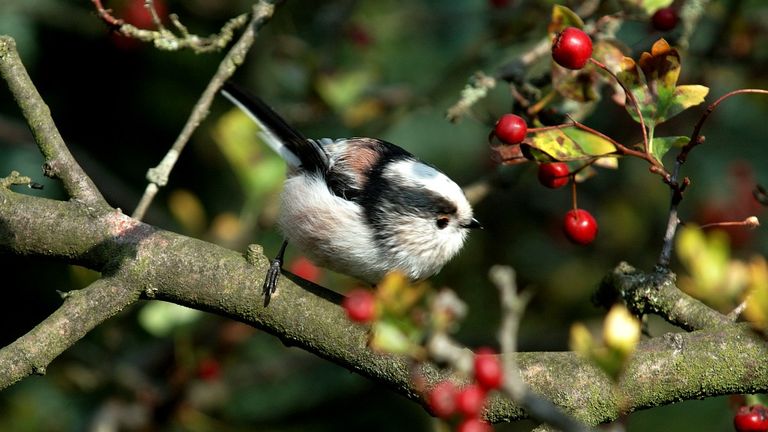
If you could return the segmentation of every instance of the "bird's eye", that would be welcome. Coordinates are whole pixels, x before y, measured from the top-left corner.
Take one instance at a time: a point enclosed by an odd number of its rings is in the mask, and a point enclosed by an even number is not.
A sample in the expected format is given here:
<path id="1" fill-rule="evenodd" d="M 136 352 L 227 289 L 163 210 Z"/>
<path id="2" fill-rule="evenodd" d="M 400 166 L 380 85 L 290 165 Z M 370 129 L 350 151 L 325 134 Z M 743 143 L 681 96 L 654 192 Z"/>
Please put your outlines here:
<path id="1" fill-rule="evenodd" d="M 443 229 L 447 227 L 449 223 L 449 218 L 444 216 L 443 217 L 439 217 L 436 222 L 436 224 L 439 229 Z"/>

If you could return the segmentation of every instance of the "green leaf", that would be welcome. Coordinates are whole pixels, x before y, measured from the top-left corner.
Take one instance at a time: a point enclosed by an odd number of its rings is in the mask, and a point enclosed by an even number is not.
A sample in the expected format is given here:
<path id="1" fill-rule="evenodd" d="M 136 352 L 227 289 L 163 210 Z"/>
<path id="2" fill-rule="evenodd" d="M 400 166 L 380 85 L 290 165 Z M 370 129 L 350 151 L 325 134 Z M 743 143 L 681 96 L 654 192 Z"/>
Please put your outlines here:
<path id="1" fill-rule="evenodd" d="M 744 315 L 751 324 L 758 330 L 764 332 L 768 331 L 768 263 L 764 257 L 755 255 L 749 263 L 748 280 L 745 296 L 747 304 Z"/>
<path id="2" fill-rule="evenodd" d="M 710 304 L 722 306 L 729 303 L 734 293 L 739 291 L 739 281 L 743 280 L 744 266 L 732 261 L 728 234 L 721 230 L 714 230 L 706 232 L 694 224 L 688 224 L 679 230 L 676 243 L 678 257 L 690 276 L 683 276 L 680 280 L 680 287 L 689 294 Z"/>
<path id="3" fill-rule="evenodd" d="M 690 138 L 686 136 L 672 136 L 668 137 L 654 137 L 652 141 L 650 150 L 652 155 L 660 162 L 666 153 L 673 147 L 682 147 L 690 141 Z"/>
<path id="4" fill-rule="evenodd" d="M 573 10 L 561 5 L 555 5 L 553 8 L 551 21 L 548 27 L 548 33 L 553 34 L 558 33 L 567 27 L 575 27 L 580 29 L 584 27 L 584 22 Z"/>
<path id="5" fill-rule="evenodd" d="M 535 133 L 531 139 L 524 144 L 547 154 L 553 159 L 560 161 L 585 160 L 599 156 L 614 153 L 616 150 L 615 146 L 608 140 L 592 133 L 572 127 L 569 128 L 553 129 Z"/>
<path id="6" fill-rule="evenodd" d="M 647 84 L 645 74 L 634 60 L 628 57 L 624 57 L 619 66 L 620 70 L 617 74 L 618 79 L 623 83 L 632 94 L 637 102 L 642 116 L 648 125 L 656 112 L 656 107 L 655 100 Z M 637 114 L 637 111 L 628 97 L 625 103 L 625 108 L 629 114 L 636 122 L 640 123 L 640 118 Z"/>
<path id="7" fill-rule="evenodd" d="M 321 75 L 316 82 L 316 88 L 322 99 L 337 111 L 342 111 L 350 106 L 359 99 L 366 89 L 370 88 L 374 80 L 373 75 L 367 70 L 363 69 L 329 75 Z"/>
<path id="8" fill-rule="evenodd" d="M 657 117 L 656 125 L 674 116 L 686 109 L 700 104 L 704 102 L 705 98 L 709 91 L 707 87 L 700 85 L 682 85 L 676 87 L 668 100 L 663 115 L 661 111 Z"/>
<path id="9" fill-rule="evenodd" d="M 395 354 L 407 354 L 412 351 L 413 345 L 411 340 L 398 326 L 395 322 L 388 320 L 379 320 L 374 323 L 372 330 L 372 335 L 370 344 L 373 349 L 383 352 Z"/>
<path id="10" fill-rule="evenodd" d="M 659 39 L 653 46 L 650 52 L 643 52 L 637 62 L 627 57 L 621 61 L 617 77 L 632 93 L 637 101 L 645 123 L 651 129 L 657 125 L 662 123 L 686 109 L 702 103 L 708 92 L 708 88 L 700 85 L 690 85 L 676 86 L 681 70 L 680 56 L 676 49 L 672 48 L 664 39 Z M 628 100 L 625 105 L 628 112 L 635 121 L 640 122 L 635 108 Z"/>
<path id="11" fill-rule="evenodd" d="M 646 12 L 650 15 L 659 9 L 669 6 L 673 3 L 673 0 L 640 0 L 641 6 Z"/>
<path id="12" fill-rule="evenodd" d="M 191 323 L 203 316 L 203 312 L 183 306 L 165 302 L 157 301 L 147 303 L 139 312 L 138 317 L 139 324 L 149 333 L 157 337 L 162 337 L 166 336 L 176 329 L 183 326 Z"/>
<path id="13" fill-rule="evenodd" d="M 554 158 L 548 154 L 536 148 L 529 145 L 520 145 L 515 147 L 521 149 L 521 152 L 524 157 L 524 161 L 534 161 L 540 163 L 544 163 L 553 162 Z"/>
<path id="14" fill-rule="evenodd" d="M 630 14 L 642 11 L 649 15 L 650 15 L 658 9 L 663 7 L 667 7 L 673 3 L 673 0 L 621 0 L 620 4 L 625 14 Z"/>
<path id="15" fill-rule="evenodd" d="M 285 175 L 285 164 L 279 156 L 265 145 L 259 143 L 257 134 L 258 126 L 246 115 L 240 109 L 232 109 L 221 117 L 214 126 L 213 137 L 215 142 L 236 175 L 244 191 L 249 198 L 257 201 L 273 193 L 279 188 Z"/>

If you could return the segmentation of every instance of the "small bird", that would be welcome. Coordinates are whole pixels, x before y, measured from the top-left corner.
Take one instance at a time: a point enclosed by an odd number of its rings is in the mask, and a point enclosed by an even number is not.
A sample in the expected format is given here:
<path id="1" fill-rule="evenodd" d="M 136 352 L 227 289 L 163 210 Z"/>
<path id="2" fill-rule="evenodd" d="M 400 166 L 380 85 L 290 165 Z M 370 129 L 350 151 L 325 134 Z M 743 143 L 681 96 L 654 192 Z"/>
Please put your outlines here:
<path id="1" fill-rule="evenodd" d="M 469 229 L 482 227 L 473 216 L 473 210 L 460 187 L 443 173 L 394 144 L 374 138 L 308 139 L 290 125 L 262 101 L 228 81 L 221 90 L 224 96 L 250 116 L 259 126 L 258 136 L 287 162 L 288 171 L 281 197 L 278 224 L 285 238 L 278 254 L 271 264 L 263 287 L 266 304 L 276 288 L 287 244 L 291 243 L 317 265 L 352 276 L 375 286 L 387 273 L 398 270 L 414 281 L 425 279 L 438 272 L 463 246 Z"/>

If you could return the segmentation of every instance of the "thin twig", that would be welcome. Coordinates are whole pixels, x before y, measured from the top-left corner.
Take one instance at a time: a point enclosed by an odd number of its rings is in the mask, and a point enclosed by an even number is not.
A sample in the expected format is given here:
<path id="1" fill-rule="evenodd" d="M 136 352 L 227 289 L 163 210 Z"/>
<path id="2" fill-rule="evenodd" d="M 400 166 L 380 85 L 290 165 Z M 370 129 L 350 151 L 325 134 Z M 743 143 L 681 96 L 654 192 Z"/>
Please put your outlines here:
<path id="1" fill-rule="evenodd" d="M 234 36 L 234 31 L 244 25 L 247 20 L 247 14 L 243 14 L 229 20 L 221 29 L 218 34 L 202 37 L 190 34 L 175 15 L 171 15 L 172 22 L 179 31 L 181 37 L 176 35 L 165 27 L 155 8 L 153 0 L 145 0 L 145 5 L 151 15 L 155 30 L 142 29 L 128 23 L 121 19 L 114 16 L 111 10 L 105 8 L 100 0 L 91 0 L 100 18 L 114 31 L 124 36 L 147 42 L 152 42 L 157 49 L 173 51 L 184 49 L 190 49 L 197 53 L 205 53 L 219 51 L 228 45 Z"/>
<path id="2" fill-rule="evenodd" d="M 703 125 L 715 109 L 725 100 L 733 96 L 747 93 L 768 95 L 768 90 L 758 89 L 739 89 L 727 93 L 708 106 L 707 108 L 695 125 L 689 142 L 683 147 L 677 157 L 677 160 L 684 164 L 687 159 L 690 150 L 703 142 L 703 138 L 700 134 Z"/>
<path id="3" fill-rule="evenodd" d="M 161 31 L 161 32 L 165 30 L 165 26 L 162 22 L 162 20 L 157 11 L 154 0 L 145 0 L 145 8 L 147 9 L 151 16 L 152 21 L 156 28 Z"/>
<path id="4" fill-rule="evenodd" d="M 736 308 L 726 315 L 729 320 L 735 322 L 746 308 L 748 300 L 745 299 L 745 300 L 740 303 Z"/>
<path id="5" fill-rule="evenodd" d="M 668 215 L 667 227 L 666 227 L 662 245 L 662 250 L 656 266 L 661 270 L 668 270 L 671 261 L 671 257 L 674 246 L 674 240 L 677 228 L 680 222 L 678 214 L 678 208 L 679 200 L 673 199 Z"/>
<path id="6" fill-rule="evenodd" d="M 500 291 L 502 311 L 502 321 L 499 332 L 500 343 L 504 362 L 503 366 L 505 379 L 502 390 L 511 398 L 522 406 L 532 418 L 550 425 L 565 432 L 580 431 L 587 431 L 592 430 L 563 411 L 548 399 L 542 397 L 531 391 L 521 378 L 519 366 L 516 361 L 517 339 L 520 323 L 524 311 L 531 298 L 530 292 L 518 293 L 513 268 L 506 266 L 493 266 L 490 271 L 490 278 Z"/>
<path id="7" fill-rule="evenodd" d="M 750 229 L 756 228 L 760 226 L 759 221 L 756 216 L 750 216 L 740 221 L 728 221 L 714 222 L 706 224 L 700 226 L 701 229 L 713 228 L 718 227 L 744 227 Z"/>
<path id="8" fill-rule="evenodd" d="M 98 13 L 99 17 L 109 25 L 114 28 L 118 27 L 124 24 L 124 21 L 113 16 L 111 10 L 107 9 L 102 5 L 101 0 L 91 0 Z"/>
<path id="9" fill-rule="evenodd" d="M 674 239 L 679 222 L 678 207 L 682 199 L 682 194 L 688 182 L 687 179 L 683 179 L 682 184 L 679 180 L 680 172 L 682 165 L 686 162 L 688 155 L 693 148 L 704 142 L 704 137 L 701 133 L 703 125 L 716 108 L 724 101 L 732 96 L 745 93 L 768 94 L 768 90 L 756 89 L 741 89 L 727 93 L 708 106 L 695 125 L 689 141 L 680 151 L 676 159 L 674 169 L 667 182 L 672 190 L 672 194 L 669 215 L 661 252 L 657 265 L 662 270 L 668 269 L 671 261 L 671 257 L 674 245 Z"/>
<path id="10" fill-rule="evenodd" d="M 261 1 L 253 6 L 253 16 L 247 28 L 220 63 L 217 71 L 195 105 L 185 125 L 169 151 L 157 166 L 148 170 L 147 174 L 148 184 L 143 195 L 132 216 L 138 219 L 142 219 L 159 189 L 167 184 L 169 176 L 178 158 L 194 132 L 207 115 L 210 107 L 215 96 L 225 81 L 231 77 L 237 68 L 243 61 L 246 54 L 254 42 L 257 32 L 269 19 L 273 15 L 274 5 L 265 1 Z"/>
<path id="11" fill-rule="evenodd" d="M 668 218 L 662 245 L 662 249 L 657 264 L 657 269 L 665 271 L 668 269 L 671 261 L 671 257 L 674 246 L 674 239 L 680 222 L 678 214 L 678 206 L 682 199 L 682 188 L 679 187 L 678 180 L 682 164 L 681 160 L 676 160 L 674 168 L 668 182 L 671 188 L 672 193 Z"/>
<path id="12" fill-rule="evenodd" d="M 0 36 L 0 75 L 6 82 L 10 91 L 15 99 L 23 114 L 38 146 L 45 159 L 43 167 L 44 172 L 48 177 L 60 179 L 70 197 L 91 207 L 109 207 L 96 186 L 85 173 L 69 151 L 54 122 L 49 108 L 45 103 L 30 78 L 19 56 L 14 39 L 9 36 Z"/>

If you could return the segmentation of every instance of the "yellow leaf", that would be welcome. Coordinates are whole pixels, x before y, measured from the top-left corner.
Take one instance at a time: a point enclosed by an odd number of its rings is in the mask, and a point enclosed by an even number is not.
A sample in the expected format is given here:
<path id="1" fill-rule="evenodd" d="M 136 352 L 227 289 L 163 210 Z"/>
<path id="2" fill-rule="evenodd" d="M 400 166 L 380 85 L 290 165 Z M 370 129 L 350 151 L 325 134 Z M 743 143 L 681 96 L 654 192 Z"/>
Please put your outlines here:
<path id="1" fill-rule="evenodd" d="M 581 323 L 576 323 L 571 326 L 569 341 L 569 346 L 571 350 L 587 358 L 591 358 L 591 353 L 593 349 L 594 343 L 593 337 L 585 325 Z"/>
<path id="2" fill-rule="evenodd" d="M 188 232 L 195 233 L 199 233 L 204 230 L 206 223 L 206 218 L 205 211 L 198 197 L 188 190 L 182 189 L 176 189 L 171 192 L 168 203 L 169 209 L 175 218 Z"/>
<path id="3" fill-rule="evenodd" d="M 634 351 L 636 346 L 639 341 L 641 332 L 639 320 L 628 311 L 626 307 L 620 304 L 616 304 L 610 310 L 605 319 L 603 330 L 603 338 L 606 346 L 621 353 L 625 357 Z"/>
<path id="4" fill-rule="evenodd" d="M 768 265 L 764 257 L 759 256 L 752 259 L 749 264 L 749 284 L 746 291 L 747 299 L 747 305 L 744 314 L 747 320 L 757 329 L 764 331 L 768 330 Z"/>

